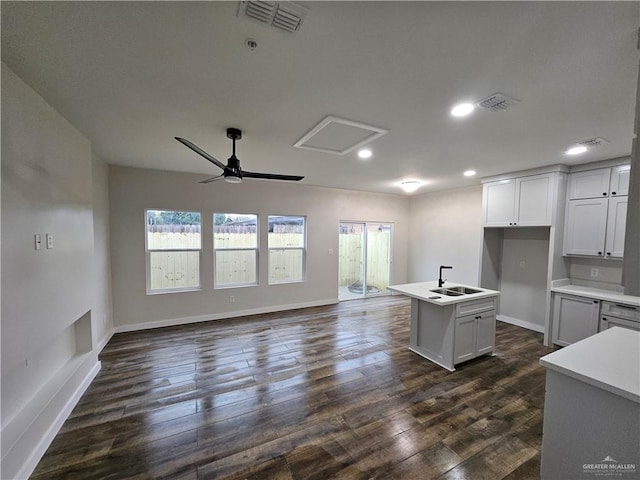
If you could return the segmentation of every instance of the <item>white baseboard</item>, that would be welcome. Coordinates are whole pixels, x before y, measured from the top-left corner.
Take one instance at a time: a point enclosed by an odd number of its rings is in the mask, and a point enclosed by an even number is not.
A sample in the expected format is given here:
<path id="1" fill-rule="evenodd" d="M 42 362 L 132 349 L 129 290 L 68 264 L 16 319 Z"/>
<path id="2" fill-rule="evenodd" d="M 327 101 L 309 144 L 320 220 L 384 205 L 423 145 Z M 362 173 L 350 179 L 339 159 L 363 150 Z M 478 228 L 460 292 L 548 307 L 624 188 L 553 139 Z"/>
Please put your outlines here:
<path id="1" fill-rule="evenodd" d="M 203 315 L 177 318 L 134 324 L 122 325 L 115 327 L 115 333 L 120 333 L 187 324 L 216 320 L 235 318 L 244 316 L 284 311 L 312 307 L 329 305 L 338 303 L 338 298 L 293 304 L 281 305 L 236 311 L 226 312 L 215 314 Z"/>
<path id="2" fill-rule="evenodd" d="M 544 326 L 535 323 L 529 322 L 511 317 L 502 315 L 497 315 L 496 320 L 500 321 L 524 328 L 541 333 L 544 333 Z"/>
<path id="3" fill-rule="evenodd" d="M 72 411 L 101 368 L 101 364 L 95 355 L 84 355 L 78 360 L 78 365 L 55 393 L 48 392 L 46 387 L 39 397 L 47 397 L 48 401 L 44 407 L 35 417 L 24 431 L 18 433 L 18 437 L 2 459 L 2 470 L 0 474 L 0 478 L 27 479 L 31 475 L 53 440 Z M 31 410 L 31 401 L 13 421 L 23 425 Z M 35 402 L 39 403 L 44 399 L 36 397 Z M 11 431 L 11 424 L 5 429 Z M 68 366 L 73 369 L 73 364 Z"/>
<path id="4" fill-rule="evenodd" d="M 111 330 L 106 333 L 104 337 L 100 340 L 96 346 L 96 351 L 98 354 L 101 352 L 112 337 L 114 335 L 115 331 L 112 327 Z"/>

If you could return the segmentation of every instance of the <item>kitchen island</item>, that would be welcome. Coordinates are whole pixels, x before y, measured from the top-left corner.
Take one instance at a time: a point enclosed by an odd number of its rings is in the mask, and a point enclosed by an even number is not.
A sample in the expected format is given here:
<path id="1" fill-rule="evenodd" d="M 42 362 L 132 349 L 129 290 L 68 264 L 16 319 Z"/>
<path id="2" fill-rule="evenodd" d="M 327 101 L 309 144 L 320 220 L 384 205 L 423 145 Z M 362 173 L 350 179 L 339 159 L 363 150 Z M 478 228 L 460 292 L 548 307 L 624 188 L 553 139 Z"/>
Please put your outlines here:
<path id="1" fill-rule="evenodd" d="M 495 320 L 498 291 L 458 284 L 449 284 L 439 287 L 438 281 L 389 286 L 389 290 L 409 296 L 411 300 L 411 311 L 410 350 L 451 371 L 455 371 L 455 365 L 482 355 L 493 354 L 495 345 Z"/>
<path id="2" fill-rule="evenodd" d="M 547 369 L 544 410 L 541 474 L 541 479 L 612 477 L 626 479 L 638 479 L 640 474 L 640 332 L 618 327 L 613 327 L 540 358 L 540 363 Z"/>

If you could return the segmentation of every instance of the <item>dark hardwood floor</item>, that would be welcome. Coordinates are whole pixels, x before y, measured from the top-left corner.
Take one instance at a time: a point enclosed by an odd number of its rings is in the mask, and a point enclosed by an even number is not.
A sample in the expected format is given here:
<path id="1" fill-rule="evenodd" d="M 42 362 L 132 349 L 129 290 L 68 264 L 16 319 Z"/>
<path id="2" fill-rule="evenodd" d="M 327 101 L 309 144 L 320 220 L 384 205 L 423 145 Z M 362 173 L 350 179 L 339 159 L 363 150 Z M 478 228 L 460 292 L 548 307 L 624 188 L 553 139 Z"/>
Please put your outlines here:
<path id="1" fill-rule="evenodd" d="M 542 334 L 497 322 L 497 355 L 469 361 L 452 374 L 408 350 L 410 303 L 405 297 L 394 296 L 344 302 L 338 305 L 115 335 L 101 353 L 102 368 L 40 462 L 31 479 L 262 479 L 509 479 L 518 480 L 539 478 L 545 372 L 537 360 L 552 350 L 542 345 Z"/>

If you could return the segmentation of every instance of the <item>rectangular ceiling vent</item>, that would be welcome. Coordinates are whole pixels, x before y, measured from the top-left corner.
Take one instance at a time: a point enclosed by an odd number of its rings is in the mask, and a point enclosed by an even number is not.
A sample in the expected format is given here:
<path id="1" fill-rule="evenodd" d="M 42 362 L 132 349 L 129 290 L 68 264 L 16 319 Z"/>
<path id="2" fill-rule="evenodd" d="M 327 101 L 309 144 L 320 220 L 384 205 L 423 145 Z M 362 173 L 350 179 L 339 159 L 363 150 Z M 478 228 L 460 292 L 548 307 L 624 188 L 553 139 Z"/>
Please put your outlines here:
<path id="1" fill-rule="evenodd" d="M 588 148 L 592 148 L 597 147 L 601 145 L 610 143 L 609 141 L 603 138 L 599 137 L 596 137 L 578 142 L 579 145 L 582 145 Z"/>
<path id="2" fill-rule="evenodd" d="M 495 93 L 483 99 L 478 102 L 478 106 L 486 109 L 492 111 L 506 111 L 507 109 L 520 102 L 518 99 L 513 98 L 501 93 Z"/>
<path id="3" fill-rule="evenodd" d="M 249 0 L 240 2 L 238 16 L 243 16 L 255 22 L 271 26 L 280 30 L 290 33 L 294 33 L 299 30 L 306 16 L 308 9 L 301 5 L 292 2 L 284 1 L 267 1 Z"/>

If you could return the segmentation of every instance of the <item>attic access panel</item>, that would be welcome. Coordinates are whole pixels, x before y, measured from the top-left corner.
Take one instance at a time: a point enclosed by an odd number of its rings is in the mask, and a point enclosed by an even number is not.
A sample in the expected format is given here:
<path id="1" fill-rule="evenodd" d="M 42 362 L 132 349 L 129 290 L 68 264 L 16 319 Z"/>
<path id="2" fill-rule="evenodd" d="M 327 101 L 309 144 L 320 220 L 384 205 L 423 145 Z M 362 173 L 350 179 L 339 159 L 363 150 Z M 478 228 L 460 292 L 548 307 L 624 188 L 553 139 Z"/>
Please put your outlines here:
<path id="1" fill-rule="evenodd" d="M 296 142 L 293 146 L 297 148 L 319 151 L 339 155 L 344 155 L 349 152 L 386 134 L 389 130 L 333 116 L 328 116 Z"/>

